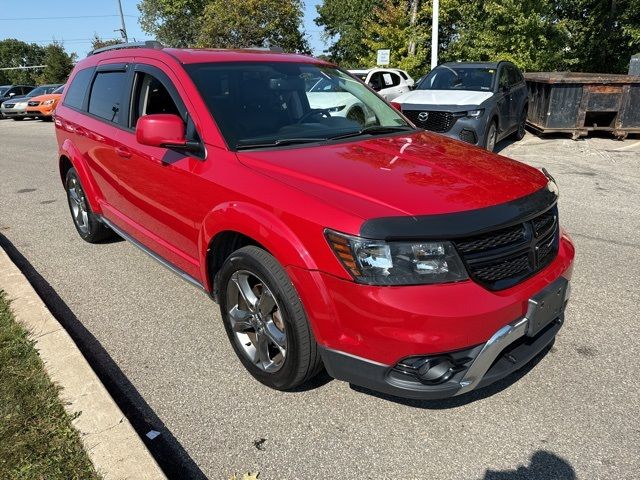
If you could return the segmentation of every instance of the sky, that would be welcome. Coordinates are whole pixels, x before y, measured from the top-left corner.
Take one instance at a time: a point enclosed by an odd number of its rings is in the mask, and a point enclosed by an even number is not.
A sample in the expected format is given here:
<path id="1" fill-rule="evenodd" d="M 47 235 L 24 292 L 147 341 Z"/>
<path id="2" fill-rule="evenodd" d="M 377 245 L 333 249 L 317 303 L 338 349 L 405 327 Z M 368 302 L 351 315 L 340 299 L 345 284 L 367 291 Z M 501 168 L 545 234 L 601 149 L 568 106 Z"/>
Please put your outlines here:
<path id="1" fill-rule="evenodd" d="M 0 39 L 15 38 L 29 43 L 48 44 L 54 39 L 61 42 L 69 53 L 74 52 L 82 59 L 91 48 L 91 40 L 96 32 L 103 39 L 119 38 L 119 32 L 113 31 L 120 28 L 120 21 L 117 0 L 30 0 L 24 3 L 13 0 L 0 0 Z M 304 28 L 307 34 L 314 54 L 320 54 L 326 47 L 321 38 L 321 29 L 312 22 L 317 15 L 315 7 L 320 1 L 306 0 L 304 12 Z M 138 22 L 139 13 L 136 7 L 139 0 L 122 0 L 124 17 L 129 40 L 142 41 L 152 38 L 142 31 Z"/>

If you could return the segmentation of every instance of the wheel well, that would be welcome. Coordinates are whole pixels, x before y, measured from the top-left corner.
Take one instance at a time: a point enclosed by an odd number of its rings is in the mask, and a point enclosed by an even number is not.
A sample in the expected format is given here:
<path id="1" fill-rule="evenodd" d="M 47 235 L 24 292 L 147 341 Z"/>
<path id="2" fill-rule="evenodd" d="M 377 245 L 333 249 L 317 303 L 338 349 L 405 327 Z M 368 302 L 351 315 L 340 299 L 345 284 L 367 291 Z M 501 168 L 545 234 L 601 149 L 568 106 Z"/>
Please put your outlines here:
<path id="1" fill-rule="evenodd" d="M 64 184 L 67 172 L 74 166 L 72 164 L 68 157 L 64 156 L 61 156 L 59 162 L 59 168 L 61 179 L 63 183 Z"/>
<path id="2" fill-rule="evenodd" d="M 269 251 L 260 244 L 260 243 L 245 235 L 234 231 L 225 231 L 218 233 L 211 241 L 207 253 L 207 263 L 208 277 L 212 282 L 214 298 L 218 298 L 218 291 L 215 279 L 226 259 L 235 251 L 243 247 L 251 245 L 261 248 L 266 251 Z"/>

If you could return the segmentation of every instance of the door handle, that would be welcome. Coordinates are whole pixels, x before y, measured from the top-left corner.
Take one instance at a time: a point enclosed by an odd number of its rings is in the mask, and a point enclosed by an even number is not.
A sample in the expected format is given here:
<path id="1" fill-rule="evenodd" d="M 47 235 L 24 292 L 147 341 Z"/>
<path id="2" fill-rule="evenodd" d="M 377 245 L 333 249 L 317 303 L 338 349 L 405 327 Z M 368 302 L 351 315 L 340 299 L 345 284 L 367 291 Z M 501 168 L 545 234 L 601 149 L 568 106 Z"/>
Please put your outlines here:
<path id="1" fill-rule="evenodd" d="M 79 127 L 75 127 L 75 133 L 80 136 L 87 136 L 87 133 L 83 128 Z"/>
<path id="2" fill-rule="evenodd" d="M 118 155 L 119 156 L 123 158 L 130 158 L 131 156 L 131 152 L 127 149 L 123 147 L 116 147 L 116 152 Z"/>

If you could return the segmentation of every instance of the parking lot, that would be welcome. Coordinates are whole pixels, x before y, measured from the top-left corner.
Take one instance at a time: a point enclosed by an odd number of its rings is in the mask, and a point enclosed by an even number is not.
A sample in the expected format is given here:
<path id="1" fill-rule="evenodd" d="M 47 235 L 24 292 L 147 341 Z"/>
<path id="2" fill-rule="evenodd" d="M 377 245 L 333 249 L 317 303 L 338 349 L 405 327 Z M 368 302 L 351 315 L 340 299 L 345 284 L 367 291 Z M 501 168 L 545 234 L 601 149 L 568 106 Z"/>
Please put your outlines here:
<path id="1" fill-rule="evenodd" d="M 498 144 L 499 153 L 538 167 L 546 167 L 560 184 L 560 216 L 562 225 L 572 234 L 577 250 L 572 296 L 565 325 L 552 349 L 531 367 L 489 388 L 454 399 L 434 402 L 406 401 L 378 395 L 324 377 L 307 388 L 287 393 L 271 390 L 252 379 L 234 355 L 223 328 L 216 304 L 123 240 L 94 246 L 81 241 L 73 226 L 57 170 L 56 147 L 52 122 L 0 120 L 0 241 L 10 248 L 57 313 L 89 353 L 142 435 L 147 428 L 162 432 L 151 449 L 182 478 L 228 478 L 235 472 L 260 472 L 260 480 L 333 478 L 338 479 L 633 479 L 640 470 L 640 388 L 635 376 L 640 355 L 638 306 L 640 295 L 640 138 L 630 138 L 622 142 L 603 137 L 573 141 L 566 137 L 540 138 L 528 132 L 523 141 Z"/>

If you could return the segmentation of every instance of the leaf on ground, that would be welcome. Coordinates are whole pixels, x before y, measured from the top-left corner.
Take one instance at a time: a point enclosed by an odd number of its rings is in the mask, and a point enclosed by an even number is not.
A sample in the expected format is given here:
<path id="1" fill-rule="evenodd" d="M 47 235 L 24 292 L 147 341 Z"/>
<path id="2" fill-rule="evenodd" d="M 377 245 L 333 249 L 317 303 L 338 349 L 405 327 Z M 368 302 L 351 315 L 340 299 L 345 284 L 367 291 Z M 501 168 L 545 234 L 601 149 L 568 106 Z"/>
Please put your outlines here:
<path id="1" fill-rule="evenodd" d="M 255 473 L 245 473 L 240 477 L 238 477 L 238 475 L 234 473 L 230 480 L 258 480 L 259 473 L 257 472 Z"/>

